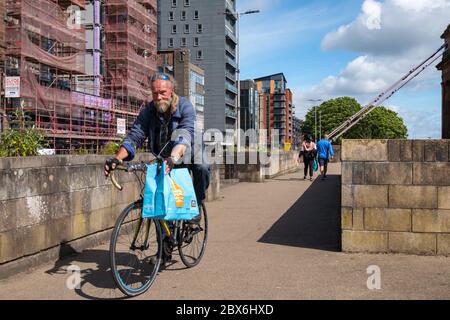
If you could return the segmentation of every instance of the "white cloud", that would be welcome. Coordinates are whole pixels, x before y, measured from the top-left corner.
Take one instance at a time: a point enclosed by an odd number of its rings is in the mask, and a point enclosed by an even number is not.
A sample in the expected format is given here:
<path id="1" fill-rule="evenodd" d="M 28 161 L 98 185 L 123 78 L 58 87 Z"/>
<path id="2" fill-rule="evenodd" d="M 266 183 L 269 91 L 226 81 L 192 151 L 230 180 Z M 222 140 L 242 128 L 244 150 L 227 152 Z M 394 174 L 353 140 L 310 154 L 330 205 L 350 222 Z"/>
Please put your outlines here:
<path id="1" fill-rule="evenodd" d="M 440 138 L 441 134 L 441 128 L 438 124 L 440 123 L 440 112 L 423 112 L 423 110 L 417 110 L 396 105 L 388 105 L 387 108 L 391 110 L 396 112 L 404 121 L 408 129 L 409 137 L 411 139 L 424 139 L 431 138 L 436 139 Z"/>
<path id="2" fill-rule="evenodd" d="M 339 74 L 326 77 L 318 84 L 302 91 L 299 87 L 294 96 L 297 106 L 309 106 L 308 99 L 327 99 L 339 96 L 354 96 L 360 103 L 365 104 L 388 87 L 429 56 L 443 43 L 440 38 L 450 21 L 450 0 L 387 0 L 383 2 L 378 2 L 374 0 L 364 0 L 360 15 L 350 24 L 340 26 L 337 30 L 329 33 L 322 39 L 322 49 L 327 50 L 340 50 L 362 54 L 350 62 Z M 435 88 L 440 91 L 440 73 L 432 65 L 411 82 L 402 91 L 408 90 L 415 94 L 425 89 Z M 423 126 L 430 125 L 428 121 L 424 123 L 422 118 L 413 113 L 403 112 L 406 121 L 411 130 L 419 130 L 423 133 Z M 297 107 L 297 116 L 303 117 L 307 108 Z"/>
<path id="3" fill-rule="evenodd" d="M 381 29 L 381 5 L 380 3 L 373 0 L 368 0 L 363 3 L 362 10 L 365 16 L 366 20 L 366 25 L 369 30 L 380 29 Z"/>

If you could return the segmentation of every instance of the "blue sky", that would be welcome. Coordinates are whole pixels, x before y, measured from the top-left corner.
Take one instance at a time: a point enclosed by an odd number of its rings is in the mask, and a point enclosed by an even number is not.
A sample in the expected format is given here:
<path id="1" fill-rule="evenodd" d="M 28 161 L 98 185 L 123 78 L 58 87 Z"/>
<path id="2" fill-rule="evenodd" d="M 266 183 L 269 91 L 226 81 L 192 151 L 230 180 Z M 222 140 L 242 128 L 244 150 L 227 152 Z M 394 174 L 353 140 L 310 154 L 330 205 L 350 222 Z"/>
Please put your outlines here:
<path id="1" fill-rule="evenodd" d="M 310 99 L 328 99 L 340 96 L 352 96 L 364 105 L 435 51 L 444 42 L 440 37 L 450 21 L 450 0 L 343 0 L 339 1 L 323 0 L 236 0 L 238 12 L 259 9 L 260 13 L 240 16 L 240 61 L 241 79 L 250 79 L 280 72 L 285 74 L 289 88 L 293 90 L 297 116 L 302 119 L 313 103 L 306 101 Z M 441 138 L 441 73 L 434 67 L 436 63 L 383 104 L 397 112 L 404 120 L 408 128 L 410 138 Z"/>

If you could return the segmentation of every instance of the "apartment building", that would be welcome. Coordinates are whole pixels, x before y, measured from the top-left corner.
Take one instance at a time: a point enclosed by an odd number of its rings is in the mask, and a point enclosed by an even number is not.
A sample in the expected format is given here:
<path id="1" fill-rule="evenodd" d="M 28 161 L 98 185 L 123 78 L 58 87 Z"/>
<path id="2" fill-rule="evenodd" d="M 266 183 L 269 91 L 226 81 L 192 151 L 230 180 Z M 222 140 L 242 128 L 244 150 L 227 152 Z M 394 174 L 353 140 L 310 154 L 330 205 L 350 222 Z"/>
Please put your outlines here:
<path id="1" fill-rule="evenodd" d="M 237 59 L 236 48 L 237 44 L 235 0 L 229 0 L 158 0 L 158 50 L 189 49 L 191 53 L 191 62 L 205 70 L 204 125 L 205 129 L 214 128 L 224 131 L 228 129 L 235 129 L 237 121 Z"/>
<path id="2" fill-rule="evenodd" d="M 204 70 L 191 62 L 191 57 L 189 49 L 176 49 L 174 50 L 168 50 L 158 51 L 158 70 L 171 75 L 176 80 L 177 84 L 176 93 L 183 96 L 188 97 L 195 109 L 196 115 L 196 122 L 195 127 L 198 132 L 204 132 L 204 109 L 205 81 Z"/>
<path id="3" fill-rule="evenodd" d="M 280 147 L 290 148 L 293 141 L 293 115 L 294 107 L 292 103 L 293 96 L 291 90 L 287 88 L 287 82 L 283 73 L 279 73 L 255 79 L 256 86 L 258 91 L 261 92 L 261 96 L 264 112 L 264 122 L 262 125 L 267 129 L 268 137 L 271 137 L 273 130 L 277 130 L 279 134 L 279 141 Z"/>

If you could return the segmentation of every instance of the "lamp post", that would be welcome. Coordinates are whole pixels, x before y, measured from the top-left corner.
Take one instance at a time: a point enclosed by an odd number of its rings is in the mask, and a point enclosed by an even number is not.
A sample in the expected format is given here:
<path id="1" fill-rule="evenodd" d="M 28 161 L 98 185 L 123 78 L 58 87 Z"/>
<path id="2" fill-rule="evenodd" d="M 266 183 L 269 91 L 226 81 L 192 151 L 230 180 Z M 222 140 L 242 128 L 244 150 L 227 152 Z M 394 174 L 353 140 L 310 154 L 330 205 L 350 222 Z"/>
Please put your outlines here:
<path id="1" fill-rule="evenodd" d="M 314 106 L 314 115 L 315 121 L 314 130 L 314 134 L 315 142 L 317 142 L 317 106 Z M 324 100 L 320 99 L 309 99 L 306 101 L 313 102 L 321 102 Z M 320 125 L 320 136 L 321 134 L 321 119 L 319 119 Z M 319 115 L 320 117 L 320 114 Z"/>
<path id="2" fill-rule="evenodd" d="M 259 13 L 261 11 L 257 10 L 249 10 L 244 12 L 232 14 L 235 17 L 236 21 L 236 39 L 237 45 L 236 45 L 237 67 L 236 71 L 237 87 L 237 101 L 236 105 L 237 117 L 237 131 L 236 129 L 237 137 L 237 150 L 240 151 L 240 137 L 239 130 L 241 125 L 240 116 L 240 61 L 240 57 L 239 32 L 239 20 L 241 16 L 251 14 Z M 231 13 L 226 13 L 229 14 Z"/>

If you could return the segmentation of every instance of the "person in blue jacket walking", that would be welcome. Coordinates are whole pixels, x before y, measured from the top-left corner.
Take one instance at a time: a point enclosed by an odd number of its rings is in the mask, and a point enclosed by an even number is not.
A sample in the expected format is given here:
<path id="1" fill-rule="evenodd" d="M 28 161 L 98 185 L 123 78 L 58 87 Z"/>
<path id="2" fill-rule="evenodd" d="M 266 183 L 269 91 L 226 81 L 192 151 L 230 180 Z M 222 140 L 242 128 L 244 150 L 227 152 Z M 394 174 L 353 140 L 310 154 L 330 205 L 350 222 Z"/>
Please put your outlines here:
<path id="1" fill-rule="evenodd" d="M 320 172 L 322 176 L 322 180 L 325 180 L 327 177 L 327 166 L 329 161 L 334 157 L 334 153 L 332 145 L 328 139 L 328 135 L 324 134 L 319 142 L 317 142 L 317 152 L 320 168 Z"/>

